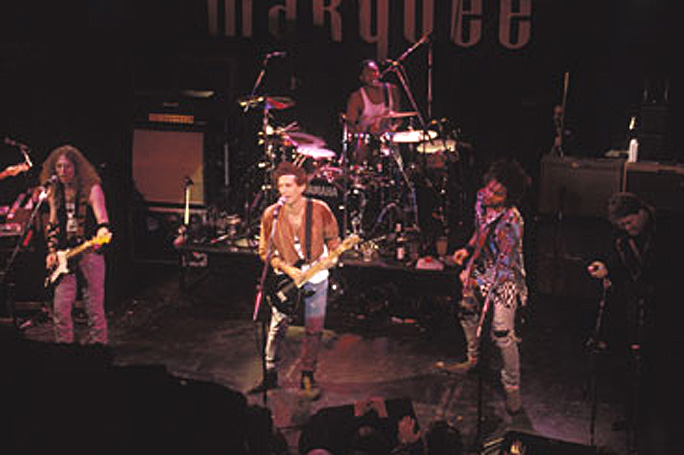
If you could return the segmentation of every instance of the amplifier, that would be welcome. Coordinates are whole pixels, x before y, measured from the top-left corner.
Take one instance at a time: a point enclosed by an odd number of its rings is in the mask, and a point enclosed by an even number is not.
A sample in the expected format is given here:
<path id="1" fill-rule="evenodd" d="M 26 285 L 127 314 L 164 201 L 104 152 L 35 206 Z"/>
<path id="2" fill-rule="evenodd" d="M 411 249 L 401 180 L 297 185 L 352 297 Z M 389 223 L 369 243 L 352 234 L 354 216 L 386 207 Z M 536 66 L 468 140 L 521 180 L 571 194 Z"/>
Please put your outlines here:
<path id="1" fill-rule="evenodd" d="M 684 213 L 684 165 L 666 165 L 655 162 L 643 161 L 634 163 L 626 163 L 622 189 L 637 194 L 653 206 L 660 213 Z"/>
<path id="2" fill-rule="evenodd" d="M 539 203 L 539 213 L 555 215 L 561 213 L 566 216 L 591 217 L 604 217 L 606 213 L 606 205 L 608 200 L 613 193 L 620 191 L 624 160 L 620 159 L 606 159 L 559 157 L 548 155 L 542 159 Z"/>

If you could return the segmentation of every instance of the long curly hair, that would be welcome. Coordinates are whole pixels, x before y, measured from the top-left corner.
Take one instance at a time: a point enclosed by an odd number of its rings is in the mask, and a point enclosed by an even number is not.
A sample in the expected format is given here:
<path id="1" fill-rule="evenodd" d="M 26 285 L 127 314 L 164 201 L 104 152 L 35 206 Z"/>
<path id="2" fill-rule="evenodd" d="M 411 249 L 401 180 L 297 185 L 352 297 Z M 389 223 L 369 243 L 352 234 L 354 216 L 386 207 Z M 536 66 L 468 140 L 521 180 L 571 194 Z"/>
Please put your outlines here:
<path id="1" fill-rule="evenodd" d="M 60 157 L 64 156 L 73 163 L 75 172 L 76 189 L 81 199 L 88 200 L 92 186 L 97 184 L 101 184 L 101 179 L 95 168 L 85 157 L 80 150 L 70 144 L 65 144 L 52 150 L 43 164 L 40 176 L 40 182 L 47 182 L 51 177 L 56 174 L 56 164 Z"/>

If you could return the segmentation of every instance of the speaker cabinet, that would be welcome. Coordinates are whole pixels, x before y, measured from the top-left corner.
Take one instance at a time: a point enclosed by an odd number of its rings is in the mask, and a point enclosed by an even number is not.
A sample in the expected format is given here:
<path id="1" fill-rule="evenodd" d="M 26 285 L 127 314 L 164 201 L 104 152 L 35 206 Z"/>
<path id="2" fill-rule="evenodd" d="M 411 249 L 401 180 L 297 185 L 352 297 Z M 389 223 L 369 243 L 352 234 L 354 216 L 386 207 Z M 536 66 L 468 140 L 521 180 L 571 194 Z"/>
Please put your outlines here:
<path id="1" fill-rule="evenodd" d="M 555 157 L 548 155 L 542 159 L 539 213 L 553 215 L 561 213 L 566 216 L 591 217 L 605 217 L 607 200 L 614 193 L 620 191 L 624 160 L 562 157 Z"/>
<path id="2" fill-rule="evenodd" d="M 152 204 L 184 204 L 184 191 L 186 178 L 190 178 L 193 183 L 190 187 L 190 204 L 205 205 L 204 164 L 204 133 L 200 131 L 135 129 L 133 134 L 132 161 L 132 175 L 136 189 L 145 202 Z"/>
<path id="3" fill-rule="evenodd" d="M 659 213 L 684 213 L 684 165 L 662 165 L 655 162 L 646 162 L 627 163 L 623 185 L 623 190 L 637 194 L 656 208 Z"/>

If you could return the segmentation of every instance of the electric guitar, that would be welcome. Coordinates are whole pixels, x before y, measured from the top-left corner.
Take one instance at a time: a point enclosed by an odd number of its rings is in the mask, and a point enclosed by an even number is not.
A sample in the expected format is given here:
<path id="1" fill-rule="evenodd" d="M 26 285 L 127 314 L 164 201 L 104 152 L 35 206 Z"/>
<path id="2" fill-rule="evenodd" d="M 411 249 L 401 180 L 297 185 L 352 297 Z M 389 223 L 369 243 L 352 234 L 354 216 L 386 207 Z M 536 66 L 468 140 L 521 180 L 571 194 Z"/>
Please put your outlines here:
<path id="1" fill-rule="evenodd" d="M 110 242 L 112 237 L 111 233 L 108 234 L 94 237 L 71 249 L 61 250 L 56 252 L 57 258 L 57 263 L 48 271 L 48 275 L 45 280 L 45 286 L 56 284 L 62 276 L 69 273 L 69 261 L 91 248 L 95 246 L 106 244 Z"/>
<path id="2" fill-rule="evenodd" d="M 353 234 L 343 240 L 341 244 L 337 247 L 325 257 L 315 262 L 304 270 L 299 280 L 295 281 L 286 274 L 271 274 L 270 278 L 267 283 L 265 296 L 268 302 L 282 312 L 288 315 L 293 315 L 297 311 L 299 303 L 299 290 L 305 284 L 315 275 L 319 272 L 333 267 L 341 254 L 350 249 L 360 242 L 360 236 Z"/>

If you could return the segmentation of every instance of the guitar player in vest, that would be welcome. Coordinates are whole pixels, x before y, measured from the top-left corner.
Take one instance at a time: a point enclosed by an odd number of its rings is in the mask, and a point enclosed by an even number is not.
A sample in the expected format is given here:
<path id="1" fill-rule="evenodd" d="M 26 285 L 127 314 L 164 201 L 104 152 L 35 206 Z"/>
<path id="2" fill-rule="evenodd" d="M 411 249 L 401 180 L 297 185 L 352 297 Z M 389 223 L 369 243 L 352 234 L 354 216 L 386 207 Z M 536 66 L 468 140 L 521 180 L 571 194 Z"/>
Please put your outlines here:
<path id="1" fill-rule="evenodd" d="M 481 341 L 489 335 L 501 354 L 502 366 L 500 374 L 506 397 L 506 409 L 510 415 L 521 411 L 519 341 L 515 328 L 516 313 L 519 304 L 525 305 L 528 293 L 525 278 L 525 270 L 523 258 L 523 219 L 516 206 L 522 197 L 529 182 L 527 175 L 517 161 L 497 160 L 490 166 L 484 177 L 484 186 L 477 193 L 475 212 L 475 231 L 466 246 L 453 253 L 454 263 L 466 266 L 461 273 L 462 295 L 459 306 L 459 318 L 466 339 L 467 361 L 458 363 L 438 362 L 438 367 L 452 373 L 468 371 L 478 365 Z M 485 325 L 483 314 L 487 314 L 491 319 L 490 332 L 485 335 L 482 329 Z"/>
<path id="2" fill-rule="evenodd" d="M 84 303 L 89 329 L 87 344 L 108 344 L 108 330 L 104 307 L 105 259 L 99 247 L 111 237 L 104 195 L 100 178 L 93 166 L 78 149 L 70 145 L 64 145 L 53 150 L 43 164 L 40 181 L 53 183 L 49 184 L 49 221 L 46 230 L 48 254 L 46 258 L 46 265 L 49 271 L 55 269 L 63 258 L 65 251 L 82 251 L 76 256 L 70 258 L 68 272 L 62 274 L 50 284 L 54 286 L 53 305 L 53 320 L 56 343 L 74 343 L 74 326 L 72 318 L 72 310 L 77 295 L 79 278 L 84 280 Z M 98 244 L 94 239 L 107 239 Z M 92 243 L 93 247 L 83 248 Z"/>
<path id="3" fill-rule="evenodd" d="M 320 200 L 307 198 L 303 195 L 307 185 L 307 175 L 304 169 L 289 162 L 281 162 L 274 172 L 273 178 L 280 195 L 280 200 L 266 209 L 261 220 L 259 254 L 263 261 L 268 259 L 276 277 L 283 274 L 295 281 L 301 278 L 306 269 L 306 265 L 318 262 L 340 245 L 337 221 L 327 204 Z M 299 396 L 305 399 L 316 400 L 320 395 L 320 391 L 314 379 L 326 312 L 328 289 L 328 270 L 323 269 L 312 276 L 301 288 L 300 300 L 304 313 L 305 336 L 301 351 L 301 374 Z M 280 359 L 279 352 L 287 330 L 289 315 L 271 302 L 271 319 L 265 349 L 266 373 L 261 382 L 251 389 L 249 393 L 257 393 L 278 387 L 277 363 Z"/>

